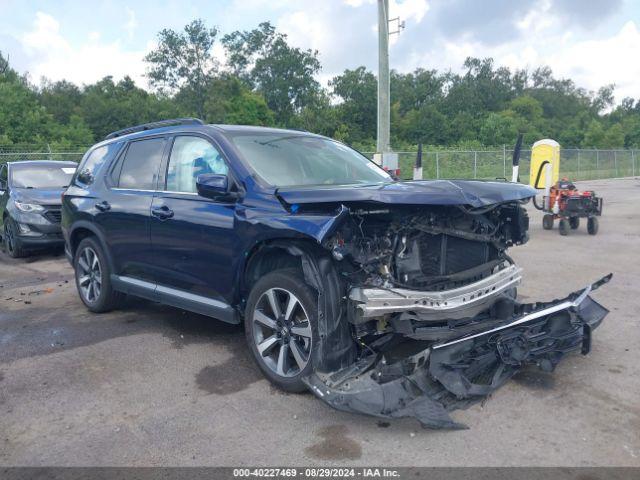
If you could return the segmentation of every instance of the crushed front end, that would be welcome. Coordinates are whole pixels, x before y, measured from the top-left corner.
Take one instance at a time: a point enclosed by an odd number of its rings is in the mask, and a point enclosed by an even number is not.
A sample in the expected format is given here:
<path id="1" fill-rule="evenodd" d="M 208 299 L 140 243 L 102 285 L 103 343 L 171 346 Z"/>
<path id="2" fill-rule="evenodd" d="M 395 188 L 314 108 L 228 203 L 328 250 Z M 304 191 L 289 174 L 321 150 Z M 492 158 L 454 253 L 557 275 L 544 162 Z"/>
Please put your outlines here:
<path id="1" fill-rule="evenodd" d="M 516 289 L 522 278 L 522 271 L 506 252 L 509 247 L 528 241 L 528 217 L 521 199 L 475 208 L 451 205 L 403 206 L 379 208 L 364 204 L 348 205 L 349 217 L 322 243 L 334 259 L 345 287 L 344 313 L 351 327 L 358 352 L 352 364 L 333 371 L 316 370 L 306 381 L 316 396 L 337 409 L 386 417 L 415 417 L 425 426 L 435 428 L 464 428 L 451 419 L 448 412 L 482 400 L 526 365 L 534 365 L 551 372 L 565 354 L 575 351 L 589 353 L 592 332 L 609 312 L 589 296 L 590 292 L 610 280 L 610 275 L 564 298 L 544 303 L 519 303 Z"/>

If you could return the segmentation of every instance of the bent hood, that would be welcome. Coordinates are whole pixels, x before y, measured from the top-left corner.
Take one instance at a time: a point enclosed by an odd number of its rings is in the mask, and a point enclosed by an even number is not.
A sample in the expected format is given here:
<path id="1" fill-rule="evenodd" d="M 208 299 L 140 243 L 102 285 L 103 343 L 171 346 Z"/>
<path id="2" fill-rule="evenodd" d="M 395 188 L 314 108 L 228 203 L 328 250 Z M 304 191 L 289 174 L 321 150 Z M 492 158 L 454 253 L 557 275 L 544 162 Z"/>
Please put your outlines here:
<path id="1" fill-rule="evenodd" d="M 60 188 L 54 189 L 14 189 L 13 192 L 14 197 L 17 201 L 25 203 L 33 203 L 43 205 L 61 205 L 61 194 L 66 189 Z"/>
<path id="2" fill-rule="evenodd" d="M 289 187 L 279 188 L 276 193 L 283 201 L 289 204 L 297 204 L 347 202 L 374 202 L 384 204 L 419 205 L 469 205 L 475 208 L 508 201 L 528 199 L 536 195 L 536 190 L 523 184 L 497 181 L 463 180 L 428 180 L 426 181 L 411 181 L 382 184 L 297 187 Z"/>

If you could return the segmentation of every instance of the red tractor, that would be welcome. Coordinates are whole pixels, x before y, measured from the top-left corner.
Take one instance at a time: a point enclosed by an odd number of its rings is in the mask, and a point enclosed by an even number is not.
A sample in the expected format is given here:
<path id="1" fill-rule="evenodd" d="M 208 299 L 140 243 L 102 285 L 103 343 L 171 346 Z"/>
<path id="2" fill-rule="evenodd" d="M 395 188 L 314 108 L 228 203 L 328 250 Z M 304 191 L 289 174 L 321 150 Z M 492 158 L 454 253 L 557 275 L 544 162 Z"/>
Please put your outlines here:
<path id="1" fill-rule="evenodd" d="M 580 192 L 572 182 L 564 178 L 550 188 L 549 197 L 544 199 L 542 210 L 546 213 L 543 218 L 543 228 L 547 230 L 552 230 L 555 219 L 559 219 L 559 233 L 562 235 L 568 235 L 570 229 L 574 230 L 578 228 L 580 223 L 580 218 L 587 218 L 587 230 L 590 235 L 596 235 L 598 231 L 598 221 L 597 217 L 601 215 L 602 211 L 603 201 L 592 191 L 586 191 Z"/>

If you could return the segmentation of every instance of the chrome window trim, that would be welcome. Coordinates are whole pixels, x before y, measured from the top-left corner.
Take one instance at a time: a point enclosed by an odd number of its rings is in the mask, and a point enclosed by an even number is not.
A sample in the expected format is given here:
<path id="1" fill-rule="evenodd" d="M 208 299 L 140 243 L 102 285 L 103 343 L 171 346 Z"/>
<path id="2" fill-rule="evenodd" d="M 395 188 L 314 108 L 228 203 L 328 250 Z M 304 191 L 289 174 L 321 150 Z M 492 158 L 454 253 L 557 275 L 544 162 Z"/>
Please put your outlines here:
<path id="1" fill-rule="evenodd" d="M 120 191 L 139 192 L 156 193 L 157 191 L 158 190 L 138 189 L 123 188 L 117 187 L 113 187 L 109 190 Z"/>

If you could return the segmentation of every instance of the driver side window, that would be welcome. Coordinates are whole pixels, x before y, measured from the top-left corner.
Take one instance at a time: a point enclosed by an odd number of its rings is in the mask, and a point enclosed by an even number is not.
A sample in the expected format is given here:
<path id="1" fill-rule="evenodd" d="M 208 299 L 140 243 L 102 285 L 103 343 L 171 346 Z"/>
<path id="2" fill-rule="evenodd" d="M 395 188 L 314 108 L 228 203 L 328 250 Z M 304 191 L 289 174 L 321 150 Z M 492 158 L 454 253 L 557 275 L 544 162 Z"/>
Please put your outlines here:
<path id="1" fill-rule="evenodd" d="M 216 148 L 208 141 L 200 137 L 184 136 L 179 136 L 175 138 L 168 164 L 167 173 L 166 190 L 171 191 L 189 193 L 197 193 L 196 181 L 199 174 L 214 174 L 227 175 L 228 168 L 224 160 Z"/>

